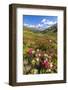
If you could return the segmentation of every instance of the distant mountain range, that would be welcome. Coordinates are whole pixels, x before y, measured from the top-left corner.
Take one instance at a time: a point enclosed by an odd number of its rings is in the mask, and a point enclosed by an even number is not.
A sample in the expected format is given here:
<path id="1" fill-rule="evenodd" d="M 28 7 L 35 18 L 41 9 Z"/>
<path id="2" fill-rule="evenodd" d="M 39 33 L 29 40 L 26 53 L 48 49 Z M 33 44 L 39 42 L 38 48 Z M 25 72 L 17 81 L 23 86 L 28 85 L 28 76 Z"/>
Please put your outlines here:
<path id="1" fill-rule="evenodd" d="M 51 27 L 49 27 L 46 29 L 42 31 L 44 33 L 49 31 L 52 32 L 57 32 L 57 24 L 52 25 Z"/>
<path id="2" fill-rule="evenodd" d="M 49 27 L 44 29 L 37 28 L 33 28 L 25 27 L 25 26 L 23 27 L 34 32 L 40 32 L 45 33 L 49 31 L 50 32 L 57 32 L 57 24 L 55 24 Z"/>

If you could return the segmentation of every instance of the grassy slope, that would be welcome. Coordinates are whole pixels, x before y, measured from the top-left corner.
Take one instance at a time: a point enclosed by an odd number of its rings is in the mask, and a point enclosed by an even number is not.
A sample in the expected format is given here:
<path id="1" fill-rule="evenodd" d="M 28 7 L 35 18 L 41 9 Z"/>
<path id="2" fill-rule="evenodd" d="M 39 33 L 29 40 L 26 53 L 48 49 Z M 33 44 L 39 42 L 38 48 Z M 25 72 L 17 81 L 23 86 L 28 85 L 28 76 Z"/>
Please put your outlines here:
<path id="1" fill-rule="evenodd" d="M 24 47 L 30 47 L 37 48 L 41 48 L 39 47 L 41 44 L 42 48 L 44 45 L 44 47 L 48 46 L 50 47 L 54 45 L 56 48 L 56 42 L 57 44 L 56 40 L 57 42 L 56 32 L 53 32 L 49 31 L 45 33 L 39 32 L 33 32 L 27 28 L 24 28 Z M 50 39 L 52 41 L 52 45 L 51 46 L 49 41 Z M 49 45 L 50 45 L 50 46 L 49 46 Z"/>
<path id="2" fill-rule="evenodd" d="M 23 43 L 24 43 L 24 62 L 26 60 L 26 57 L 28 57 L 28 55 L 27 55 L 27 51 L 29 48 L 33 48 L 34 50 L 39 49 L 43 51 L 46 51 L 46 53 L 48 53 L 50 55 L 53 54 L 53 58 L 52 58 L 53 60 L 52 61 L 54 64 L 57 65 L 57 36 L 56 36 L 57 35 L 57 32 L 53 32 L 49 30 L 49 31 L 46 32 L 34 32 L 30 30 L 29 28 L 24 28 L 24 31 L 23 32 L 24 34 L 23 34 L 23 38 L 24 38 Z M 27 65 L 26 66 L 24 66 L 24 69 L 25 69 L 25 67 L 27 67 Z M 50 40 L 51 40 L 51 43 Z M 31 63 L 30 66 L 31 66 Z M 26 70 L 23 70 L 26 71 Z M 31 61 L 31 60 L 30 60 Z M 33 70 L 33 69 L 32 69 Z M 25 73 L 25 72 L 24 73 Z"/>

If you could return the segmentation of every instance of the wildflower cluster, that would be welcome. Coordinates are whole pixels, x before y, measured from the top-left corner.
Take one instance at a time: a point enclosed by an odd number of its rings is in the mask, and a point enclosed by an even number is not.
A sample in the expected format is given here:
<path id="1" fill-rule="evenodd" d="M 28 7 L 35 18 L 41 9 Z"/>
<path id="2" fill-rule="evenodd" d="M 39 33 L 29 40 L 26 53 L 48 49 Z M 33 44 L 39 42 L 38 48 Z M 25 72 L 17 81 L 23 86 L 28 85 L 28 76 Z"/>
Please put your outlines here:
<path id="1" fill-rule="evenodd" d="M 29 48 L 26 53 L 26 55 L 24 55 L 24 59 L 23 62 L 24 66 L 23 70 L 24 74 L 38 74 L 51 73 L 56 73 L 57 71 L 57 64 L 54 62 L 56 62 L 56 58 L 55 60 L 54 55 L 53 56 L 51 52 L 51 54 L 46 52 L 45 50 L 37 49 Z"/>

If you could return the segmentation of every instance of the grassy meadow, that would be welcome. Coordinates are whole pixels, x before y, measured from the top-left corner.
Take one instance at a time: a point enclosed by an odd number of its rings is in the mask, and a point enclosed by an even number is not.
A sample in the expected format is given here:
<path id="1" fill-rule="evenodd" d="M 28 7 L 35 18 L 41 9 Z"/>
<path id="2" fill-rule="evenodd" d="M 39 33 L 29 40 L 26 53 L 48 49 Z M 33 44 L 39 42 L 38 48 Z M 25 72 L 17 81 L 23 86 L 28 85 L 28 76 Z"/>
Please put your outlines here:
<path id="1" fill-rule="evenodd" d="M 24 57 L 23 62 L 23 74 L 27 75 L 30 74 L 42 74 L 53 73 L 57 73 L 57 27 L 54 25 L 50 27 L 45 30 L 40 31 L 32 29 L 27 27 L 23 27 L 23 59 Z"/>

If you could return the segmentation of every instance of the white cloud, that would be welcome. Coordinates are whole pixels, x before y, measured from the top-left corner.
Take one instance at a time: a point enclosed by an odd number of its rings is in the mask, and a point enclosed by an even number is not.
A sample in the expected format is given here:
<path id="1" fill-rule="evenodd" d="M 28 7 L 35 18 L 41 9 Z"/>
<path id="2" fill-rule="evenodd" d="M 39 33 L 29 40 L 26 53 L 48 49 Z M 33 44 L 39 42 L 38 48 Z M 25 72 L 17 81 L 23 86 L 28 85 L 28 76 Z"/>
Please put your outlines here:
<path id="1" fill-rule="evenodd" d="M 42 19 L 41 23 L 47 22 L 46 21 L 46 19 Z"/>
<path id="2" fill-rule="evenodd" d="M 42 23 L 45 25 L 45 24 L 49 25 L 53 25 L 57 23 L 56 21 L 46 20 L 48 19 L 42 19 L 41 22 Z"/>
<path id="3" fill-rule="evenodd" d="M 29 25 L 25 23 L 24 26 L 28 27 Z"/>
<path id="4" fill-rule="evenodd" d="M 45 24 L 50 25 L 52 25 L 56 24 L 56 21 L 51 21 L 47 20 L 48 21 L 43 23 Z"/>
<path id="5" fill-rule="evenodd" d="M 31 24 L 24 24 L 24 26 L 32 28 L 42 28 L 43 26 L 43 24 L 39 24 L 35 25 Z"/>
<path id="6" fill-rule="evenodd" d="M 44 26 L 42 25 L 44 24 L 39 24 L 35 26 L 38 28 Z"/>
<path id="7" fill-rule="evenodd" d="M 34 28 L 35 28 L 35 25 L 29 25 L 29 27 Z"/>
<path id="8" fill-rule="evenodd" d="M 36 25 L 24 24 L 24 26 L 34 28 L 35 26 Z"/>
<path id="9" fill-rule="evenodd" d="M 49 27 L 57 23 L 58 22 L 46 19 L 42 19 L 40 23 L 36 25 L 33 24 L 29 24 L 25 23 L 24 26 L 31 28 L 42 29 Z"/>
<path id="10" fill-rule="evenodd" d="M 57 23 L 55 22 L 57 21 L 52 21 L 48 23 L 52 25 Z"/>

